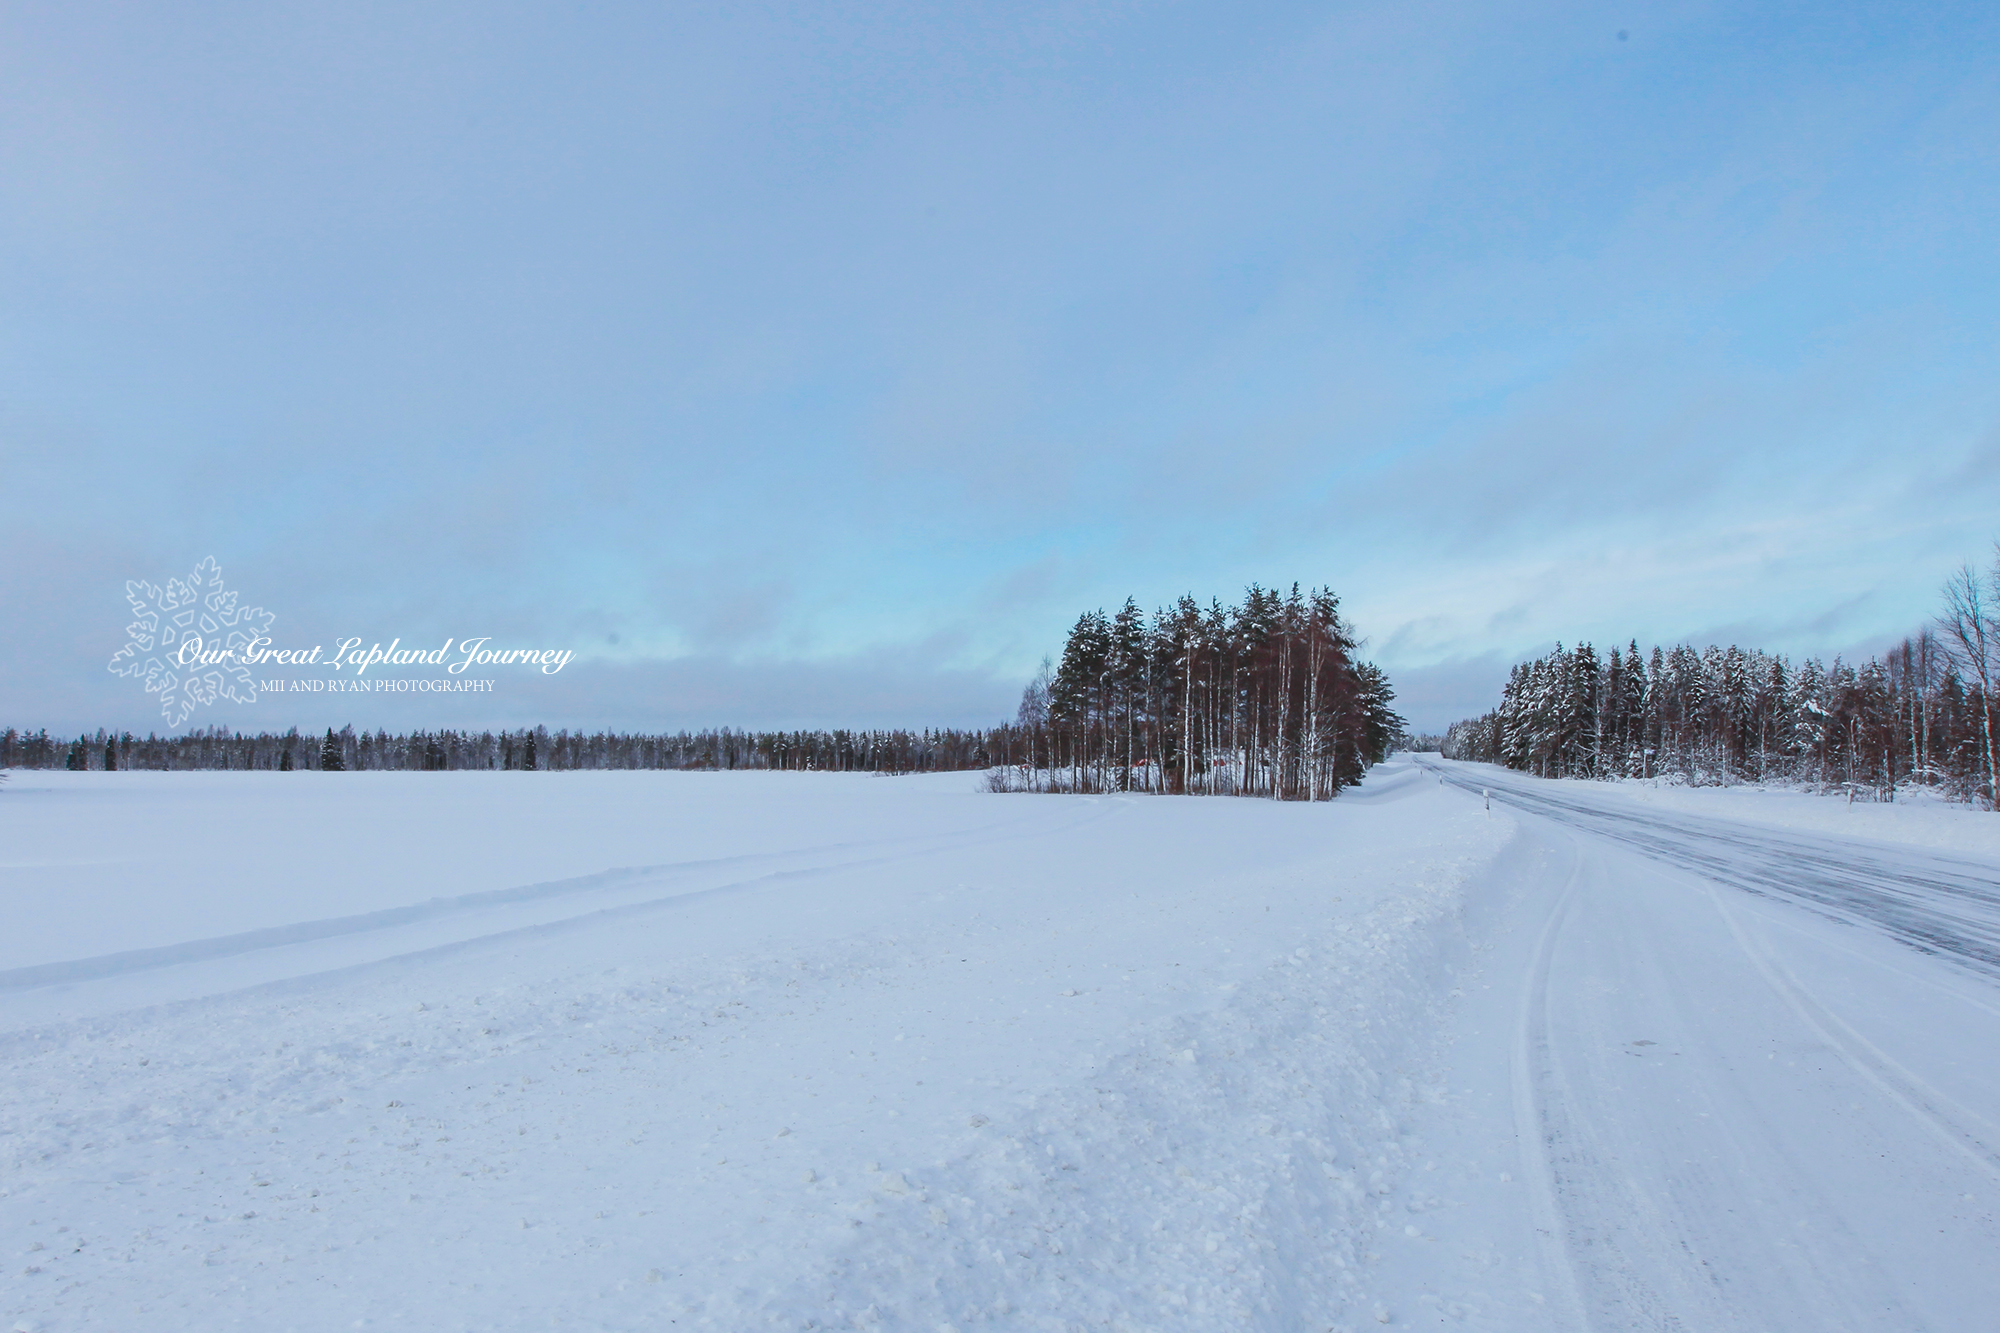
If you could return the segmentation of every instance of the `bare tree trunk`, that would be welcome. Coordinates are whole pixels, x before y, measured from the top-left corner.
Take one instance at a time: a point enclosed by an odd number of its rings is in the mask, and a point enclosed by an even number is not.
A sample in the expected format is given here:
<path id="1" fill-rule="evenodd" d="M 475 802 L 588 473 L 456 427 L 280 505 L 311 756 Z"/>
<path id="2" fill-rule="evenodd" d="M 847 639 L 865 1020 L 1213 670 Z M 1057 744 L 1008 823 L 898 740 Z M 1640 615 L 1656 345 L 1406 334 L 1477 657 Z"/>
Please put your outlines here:
<path id="1" fill-rule="evenodd" d="M 2000 812 L 2000 786 L 1996 786 L 1995 741 L 1992 712 L 1993 698 L 1994 651 L 2000 638 L 2000 624 L 1996 624 L 1996 609 L 1985 582 L 1968 566 L 1964 566 L 1944 585 L 1945 613 L 1941 621 L 1965 667 L 1979 682 L 1983 747 L 1990 808 Z"/>

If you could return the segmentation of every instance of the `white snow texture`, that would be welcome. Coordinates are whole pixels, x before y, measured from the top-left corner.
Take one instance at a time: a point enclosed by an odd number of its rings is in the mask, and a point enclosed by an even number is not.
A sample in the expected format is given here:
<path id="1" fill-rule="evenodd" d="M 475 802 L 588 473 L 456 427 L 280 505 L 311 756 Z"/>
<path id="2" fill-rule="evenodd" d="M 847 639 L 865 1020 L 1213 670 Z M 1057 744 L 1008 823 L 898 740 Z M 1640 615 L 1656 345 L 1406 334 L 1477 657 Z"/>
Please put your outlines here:
<path id="1" fill-rule="evenodd" d="M 1993 1218 L 1996 994 L 1978 958 L 1911 948 L 1894 922 L 1705 879 L 1590 831 L 1589 817 L 1648 808 L 1607 792 L 1571 821 L 1510 806 L 1508 778 L 1478 769 L 1495 807 L 1444 782 L 1456 766 L 1396 760 L 1330 806 L 1208 799 L 983 795 L 969 775 L 18 773 L 0 798 L 0 868 L 11 928 L 0 938 L 0 1328 L 293 1329 L 1353 1329 L 1386 1323 L 1479 1328 L 1980 1328 L 2000 1302 Z M 1875 842 L 1877 856 L 1953 884 L 1933 853 Z M 1976 953 L 1976 909 L 1951 918 Z"/>

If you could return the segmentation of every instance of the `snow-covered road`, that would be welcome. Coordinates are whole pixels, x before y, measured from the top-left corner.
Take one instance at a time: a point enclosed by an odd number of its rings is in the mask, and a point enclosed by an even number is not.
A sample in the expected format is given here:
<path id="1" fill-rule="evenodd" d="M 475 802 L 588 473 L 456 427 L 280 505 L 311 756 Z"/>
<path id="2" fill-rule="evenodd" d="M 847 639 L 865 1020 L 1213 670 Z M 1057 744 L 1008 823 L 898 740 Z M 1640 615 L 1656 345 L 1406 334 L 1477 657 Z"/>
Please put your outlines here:
<path id="1" fill-rule="evenodd" d="M 1401 1325 L 1507 1329 L 1989 1329 L 2000 1302 L 1995 1219 L 2000 998 L 1990 963 L 1992 873 L 1975 857 L 1648 808 L 1618 793 L 1399 758 L 1331 806 L 1159 798 L 986 796 L 966 774 L 898 780 L 775 774 L 17 774 L 0 798 L 0 1060 L 0 1329 L 698 1328 L 1341 1329 Z"/>
<path id="2" fill-rule="evenodd" d="M 1874 926 L 1924 952 L 1940 954 L 2000 981 L 2000 868 L 1992 862 L 1915 847 L 1770 828 L 1735 820 L 1645 808 L 1626 800 L 1615 790 L 1594 794 L 1571 783 L 1553 784 L 1486 766 L 1463 766 L 1432 759 L 1423 762 L 1450 783 L 1561 824 L 1633 847 L 1650 857 L 1752 893 L 1805 904 L 1843 920 Z"/>
<path id="3" fill-rule="evenodd" d="M 1469 1090 L 1456 1114 L 1461 1155 L 1496 1163 L 1517 1152 L 1523 1209 L 1535 1219 L 1544 1321 L 1517 1307 L 1519 1326 L 1718 1330 L 1991 1329 L 2000 1306 L 2000 1125 L 2000 999 L 1985 942 L 1995 938 L 1995 868 L 1958 856 L 1644 808 L 1618 794 L 1426 759 L 1446 781 L 1531 815 L 1509 852 L 1518 898 L 1493 936 L 1483 979 L 1494 1000 L 1460 1009 L 1459 1084 Z M 1503 1046 L 1514 1137 L 1493 1135 Z"/>

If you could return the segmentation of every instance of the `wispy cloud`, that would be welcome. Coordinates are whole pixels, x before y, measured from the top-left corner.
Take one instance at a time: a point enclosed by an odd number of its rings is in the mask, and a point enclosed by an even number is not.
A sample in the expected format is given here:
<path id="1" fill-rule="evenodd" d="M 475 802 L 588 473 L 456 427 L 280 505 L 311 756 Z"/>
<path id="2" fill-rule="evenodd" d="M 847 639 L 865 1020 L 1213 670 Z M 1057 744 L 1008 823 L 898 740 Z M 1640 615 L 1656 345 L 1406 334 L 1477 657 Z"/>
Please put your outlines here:
<path id="1" fill-rule="evenodd" d="M 590 689 L 533 697 L 556 720 L 648 708 L 641 670 L 735 671 L 746 695 L 702 676 L 696 695 L 774 718 L 809 697 L 834 720 L 885 696 L 825 663 L 894 663 L 909 722 L 997 714 L 1082 607 L 1237 594 L 1251 580 L 1332 584 L 1407 698 L 1446 698 L 1494 664 L 1562 638 L 1689 637 L 1718 626 L 1796 653 L 1871 641 L 1913 624 L 1944 569 L 1984 550 L 2000 500 L 2000 355 L 1992 348 L 2000 102 L 1986 58 L 2000 32 L 1990 6 L 1945 6 L 1917 25 L 1892 12 L 1663 11 L 1611 21 L 1591 6 L 1335 5 L 694 10 L 512 6 L 265 16 L 200 6 L 166 20 L 89 4 L 10 8 L 0 31 L 0 457 L 11 505 L 7 605 L 32 607 L 33 648 L 0 651 L 13 708 L 85 721 L 110 703 L 86 668 L 132 566 L 177 568 L 206 554 L 271 581 L 295 623 L 563 637 L 607 666 Z M 822 663 L 808 692 L 783 685 L 795 663 Z"/>

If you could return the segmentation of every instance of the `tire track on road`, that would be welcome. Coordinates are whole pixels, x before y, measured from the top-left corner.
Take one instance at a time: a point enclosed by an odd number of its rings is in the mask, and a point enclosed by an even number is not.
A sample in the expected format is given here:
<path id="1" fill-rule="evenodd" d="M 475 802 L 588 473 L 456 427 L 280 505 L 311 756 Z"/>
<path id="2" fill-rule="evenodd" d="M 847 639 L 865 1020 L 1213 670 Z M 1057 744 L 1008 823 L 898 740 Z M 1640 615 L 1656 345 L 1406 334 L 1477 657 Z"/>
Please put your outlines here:
<path id="1" fill-rule="evenodd" d="M 1473 778 L 1426 762 L 1423 766 L 1453 786 L 1636 848 L 1648 856 L 1757 895 L 1798 904 L 1837 920 L 1880 930 L 1919 952 L 1947 958 L 1989 979 L 2000 979 L 2000 870 L 1974 862 L 1913 852 L 1898 865 L 1878 848 L 1825 835 L 1809 840 L 1724 821 L 1611 809 L 1556 793 L 1527 790 L 1515 779 Z"/>
<path id="2" fill-rule="evenodd" d="M 1526 1219 L 1538 1235 L 1551 1327 L 1605 1333 L 1612 1329 L 1696 1330 L 1918 1326 L 1869 1240 L 1828 1200 L 1818 1172 L 1798 1156 L 1791 1109 L 1804 1086 L 1782 1066 L 1765 1064 L 1764 1042 L 1802 1019 L 1798 1034 L 1830 1048 L 1827 1059 L 1862 1096 L 1887 1091 L 1901 1067 L 1885 1060 L 1872 1067 L 1811 1014 L 1814 1002 L 1778 988 L 1749 949 L 1739 953 L 1726 942 L 1727 917 L 1688 918 L 1677 890 L 1684 868 L 1657 873 L 1568 829 L 1553 839 L 1546 913 L 1519 988 L 1511 1091 L 1519 1152 L 1531 1184 Z M 1924 1139 L 1953 1137 L 1954 1161 L 1985 1146 L 1922 1082 L 1904 1071 L 1897 1095 L 1865 1122 L 1876 1125 L 1932 1110 Z M 1702 990 L 1686 990 L 1686 960 L 1731 958 Z M 1695 886 L 1722 900 L 1727 896 L 1697 880 Z M 1812 1218 L 1810 1244 L 1799 1229 Z"/>
<path id="3" fill-rule="evenodd" d="M 2000 1127 L 1939 1091 L 1882 1050 L 1818 1001 L 1769 950 L 1754 940 L 1725 901 L 1711 887 L 1710 896 L 1737 943 L 1761 975 L 1809 1029 L 1819 1036 L 1857 1075 L 1917 1121 L 1927 1133 L 1960 1154 L 1995 1181 L 2000 1183 L 2000 1154 L 1991 1145 L 2000 1142 Z"/>
<path id="4" fill-rule="evenodd" d="M 1531 1209 L 1543 1264 L 1558 1305 L 1558 1323 L 1588 1331 L 1577 1273 L 1569 1251 L 1567 1228 L 1560 1205 L 1558 1182 L 1552 1160 L 1557 1138 L 1566 1137 L 1551 1122 L 1546 1090 L 1551 1080 L 1552 1053 L 1548 1017 L 1551 955 L 1569 908 L 1582 865 L 1579 854 L 1541 932 L 1519 999 L 1511 1081 L 1514 1121 L 1531 1192 Z"/>

